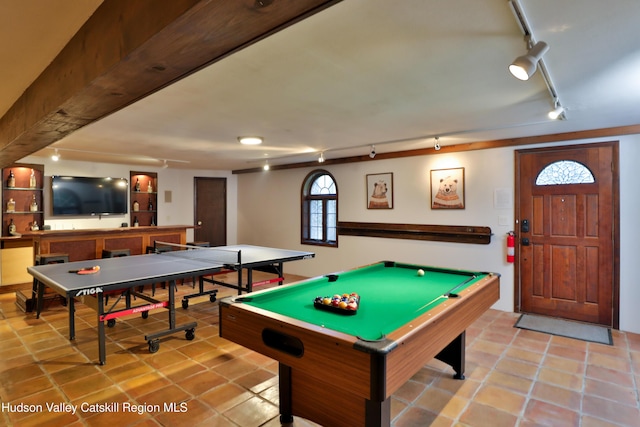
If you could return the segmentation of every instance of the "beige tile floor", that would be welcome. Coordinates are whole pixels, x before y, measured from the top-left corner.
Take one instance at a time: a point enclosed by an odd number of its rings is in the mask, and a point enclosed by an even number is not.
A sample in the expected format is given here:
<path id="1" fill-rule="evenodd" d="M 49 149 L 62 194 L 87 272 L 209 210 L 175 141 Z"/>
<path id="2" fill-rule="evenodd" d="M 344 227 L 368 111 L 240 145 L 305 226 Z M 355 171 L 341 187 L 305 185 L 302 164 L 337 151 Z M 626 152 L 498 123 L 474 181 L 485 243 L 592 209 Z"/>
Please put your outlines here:
<path id="1" fill-rule="evenodd" d="M 278 411 L 277 362 L 218 337 L 218 303 L 192 301 L 188 310 L 178 309 L 177 322 L 198 321 L 195 340 L 186 341 L 182 332 L 163 339 L 158 353 L 149 353 L 143 334 L 166 327 L 166 313 L 161 310 L 144 319 L 135 316 L 118 319 L 116 326 L 107 330 L 107 365 L 98 365 L 94 312 L 79 304 L 77 308 L 77 339 L 69 342 L 66 307 L 49 307 L 38 320 L 32 313 L 23 313 L 16 307 L 14 294 L 0 294 L 0 400 L 2 405 L 43 405 L 40 413 L 17 412 L 4 408 L 0 413 L 0 426 L 216 426 L 269 427 L 280 426 Z M 393 425 L 397 427 L 423 426 L 554 426 L 640 426 L 640 335 L 614 331 L 614 346 L 595 344 L 513 328 L 517 314 L 490 310 L 468 329 L 466 381 L 452 380 L 450 368 L 437 361 L 430 362 L 394 394 L 392 401 Z M 76 413 L 56 412 L 45 405 L 62 402 L 80 406 Z M 316 425 L 296 417 L 294 427 L 308 427 Z M 175 412 L 165 411 L 163 405 L 175 403 Z M 192 288 L 186 284 L 178 291 L 188 293 Z"/>

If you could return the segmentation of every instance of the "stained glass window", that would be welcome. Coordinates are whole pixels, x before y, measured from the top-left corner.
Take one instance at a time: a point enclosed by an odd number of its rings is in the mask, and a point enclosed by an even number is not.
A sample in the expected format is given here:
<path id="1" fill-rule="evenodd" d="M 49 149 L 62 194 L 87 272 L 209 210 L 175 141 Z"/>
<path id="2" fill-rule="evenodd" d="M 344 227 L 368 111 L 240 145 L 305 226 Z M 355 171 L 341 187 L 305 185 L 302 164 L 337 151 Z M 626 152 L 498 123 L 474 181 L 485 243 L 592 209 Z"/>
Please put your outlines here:
<path id="1" fill-rule="evenodd" d="M 538 175 L 536 179 L 536 184 L 541 186 L 546 185 L 577 184 L 594 183 L 595 181 L 594 177 L 590 170 L 584 165 L 578 162 L 569 160 L 560 160 L 552 163 L 546 166 Z"/>

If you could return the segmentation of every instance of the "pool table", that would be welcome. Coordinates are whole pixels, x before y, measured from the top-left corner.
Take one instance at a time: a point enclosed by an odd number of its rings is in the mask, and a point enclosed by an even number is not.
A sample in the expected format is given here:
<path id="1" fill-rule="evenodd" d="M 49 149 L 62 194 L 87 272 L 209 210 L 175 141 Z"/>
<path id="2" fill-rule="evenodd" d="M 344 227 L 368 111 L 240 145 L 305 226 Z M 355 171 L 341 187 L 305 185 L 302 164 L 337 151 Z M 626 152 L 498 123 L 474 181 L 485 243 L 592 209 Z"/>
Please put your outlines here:
<path id="1" fill-rule="evenodd" d="M 323 425 L 340 426 L 390 426 L 390 396 L 434 357 L 450 365 L 453 369 L 455 378 L 464 379 L 465 351 L 465 330 L 499 299 L 499 275 L 494 273 L 457 270 L 388 261 L 384 261 L 350 270 L 313 278 L 292 284 L 245 295 L 225 298 L 220 301 L 220 336 L 279 361 L 280 412 L 281 422 L 288 423 L 296 415 Z M 316 297 L 351 294 L 359 296 L 357 310 L 321 307 L 315 303 Z"/>

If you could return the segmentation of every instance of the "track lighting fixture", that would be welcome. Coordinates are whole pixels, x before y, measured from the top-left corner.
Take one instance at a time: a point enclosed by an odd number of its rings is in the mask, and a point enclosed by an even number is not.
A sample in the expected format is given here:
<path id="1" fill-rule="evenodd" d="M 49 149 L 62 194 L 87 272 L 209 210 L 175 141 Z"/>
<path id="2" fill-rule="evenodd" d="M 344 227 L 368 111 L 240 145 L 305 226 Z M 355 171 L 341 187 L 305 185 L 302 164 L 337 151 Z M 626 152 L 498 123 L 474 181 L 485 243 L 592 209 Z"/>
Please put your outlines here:
<path id="1" fill-rule="evenodd" d="M 439 137 L 435 137 L 435 141 L 434 148 L 437 152 L 438 151 L 442 148 L 441 147 L 439 143 Z"/>
<path id="2" fill-rule="evenodd" d="M 55 150 L 54 148 L 54 153 L 51 157 L 52 160 L 54 161 L 58 161 L 60 158 L 59 152 L 57 148 Z"/>
<path id="3" fill-rule="evenodd" d="M 563 119 L 564 118 L 565 108 L 561 106 L 559 101 L 557 100 L 556 99 L 554 111 L 553 110 L 548 113 L 548 117 L 553 120 L 559 119 Z"/>
<path id="4" fill-rule="evenodd" d="M 322 151 L 319 156 L 318 161 L 319 163 L 323 163 L 325 160 L 323 153 Z"/>
<path id="5" fill-rule="evenodd" d="M 374 145 L 371 145 L 371 150 L 369 154 L 369 156 L 371 159 L 375 158 L 376 154 L 375 147 Z"/>
<path id="6" fill-rule="evenodd" d="M 165 169 L 169 167 L 169 166 L 166 159 L 162 161 L 164 162 L 163 163 L 162 168 Z"/>
<path id="7" fill-rule="evenodd" d="M 268 165 L 268 160 L 265 162 L 265 166 L 264 164 L 263 169 L 264 171 L 268 171 L 270 168 L 269 163 Z"/>
<path id="8" fill-rule="evenodd" d="M 521 80 L 528 80 L 536 71 L 538 61 L 539 61 L 549 48 L 545 42 L 541 41 L 534 44 L 536 45 L 531 46 L 527 54 L 519 57 L 509 66 L 509 70 L 513 76 Z"/>

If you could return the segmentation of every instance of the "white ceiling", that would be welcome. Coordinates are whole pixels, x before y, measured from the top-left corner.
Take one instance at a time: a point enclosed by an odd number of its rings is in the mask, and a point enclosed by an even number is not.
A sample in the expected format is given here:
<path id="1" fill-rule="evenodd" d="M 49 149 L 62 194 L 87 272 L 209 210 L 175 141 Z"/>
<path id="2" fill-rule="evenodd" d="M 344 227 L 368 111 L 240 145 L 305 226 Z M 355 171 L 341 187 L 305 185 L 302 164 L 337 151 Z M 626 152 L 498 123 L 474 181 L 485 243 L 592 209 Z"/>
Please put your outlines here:
<path id="1" fill-rule="evenodd" d="M 312 161 L 324 150 L 327 159 L 366 154 L 373 143 L 379 153 L 433 146 L 435 136 L 444 145 L 640 124 L 640 43 L 636 34 L 640 17 L 639 0 L 518 0 L 536 40 L 544 40 L 550 47 L 543 59 L 567 115 L 567 120 L 551 121 L 545 116 L 554 104 L 539 71 L 529 82 L 518 81 L 506 69 L 512 60 L 526 51 L 523 34 L 506 0 L 346 0 L 220 61 L 100 121 L 87 126 L 55 143 L 63 158 L 159 167 L 166 158 L 170 167 L 231 170 L 258 168 L 267 158 L 271 165 Z M 98 5 L 101 1 L 33 0 L 26 2 L 0 0 L 0 57 L 4 58 L 0 73 L 0 113 L 4 113 Z M 259 147 L 240 146 L 236 138 L 241 135 L 261 135 L 266 141 Z M 53 150 L 49 147 L 35 155 L 50 156 Z"/>

